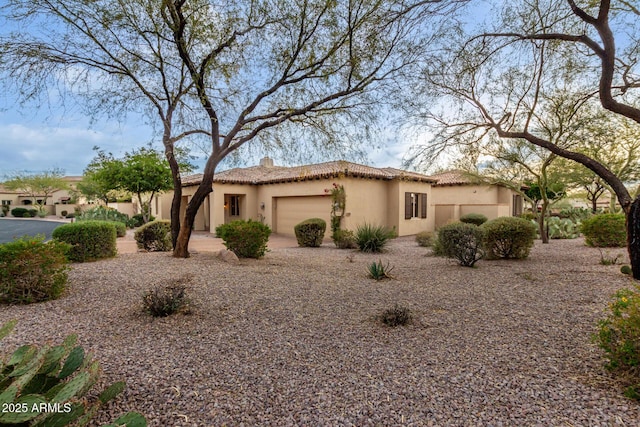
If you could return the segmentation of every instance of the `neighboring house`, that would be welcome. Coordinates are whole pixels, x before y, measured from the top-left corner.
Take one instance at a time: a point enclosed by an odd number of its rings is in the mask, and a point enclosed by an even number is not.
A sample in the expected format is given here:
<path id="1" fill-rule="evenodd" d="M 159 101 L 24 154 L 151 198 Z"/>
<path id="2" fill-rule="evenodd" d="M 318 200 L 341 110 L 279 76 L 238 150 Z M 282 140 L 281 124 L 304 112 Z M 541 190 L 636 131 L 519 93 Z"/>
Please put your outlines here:
<path id="1" fill-rule="evenodd" d="M 294 167 L 275 166 L 270 158 L 263 158 L 259 166 L 232 169 L 215 174 L 212 192 L 207 198 L 197 214 L 194 229 L 214 231 L 218 225 L 237 219 L 249 219 L 261 221 L 270 226 L 275 234 L 294 235 L 294 226 L 303 220 L 315 217 L 325 219 L 328 230 L 326 236 L 330 234 L 331 197 L 328 191 L 332 188 L 334 183 L 343 185 L 346 193 L 346 207 L 341 228 L 354 230 L 357 226 L 367 223 L 395 228 L 399 236 L 415 234 L 422 231 L 434 229 L 434 211 L 431 203 L 432 179 L 424 175 L 392 168 L 377 168 L 344 161 L 337 161 Z M 201 174 L 183 178 L 182 213 L 201 180 Z M 160 197 L 154 209 L 162 218 L 170 218 L 170 207 L 173 194 L 169 192 Z"/>
<path id="2" fill-rule="evenodd" d="M 61 206 L 69 204 L 72 199 L 71 193 L 75 187 L 76 183 L 81 181 L 82 177 L 76 176 L 68 176 L 63 178 L 69 185 L 70 189 L 64 189 L 56 190 L 49 195 L 45 202 L 45 207 L 50 215 L 54 214 L 59 215 L 58 211 L 65 210 L 73 212 L 75 206 L 67 207 Z M 19 191 L 8 190 L 7 188 L 0 184 L 0 198 L 2 205 L 7 205 L 11 209 L 18 207 L 25 207 L 30 208 L 34 207 L 33 202 L 33 197 Z M 44 195 L 35 198 L 37 202 L 43 200 Z"/>
<path id="3" fill-rule="evenodd" d="M 440 227 L 448 222 L 457 220 L 463 215 L 471 213 L 485 214 L 490 220 L 502 216 L 513 216 L 520 215 L 523 211 L 523 198 L 519 193 L 501 185 L 480 183 L 472 177 L 459 170 L 452 170 L 429 176 L 434 182 L 432 190 L 432 199 L 434 204 L 435 218 L 435 228 Z"/>

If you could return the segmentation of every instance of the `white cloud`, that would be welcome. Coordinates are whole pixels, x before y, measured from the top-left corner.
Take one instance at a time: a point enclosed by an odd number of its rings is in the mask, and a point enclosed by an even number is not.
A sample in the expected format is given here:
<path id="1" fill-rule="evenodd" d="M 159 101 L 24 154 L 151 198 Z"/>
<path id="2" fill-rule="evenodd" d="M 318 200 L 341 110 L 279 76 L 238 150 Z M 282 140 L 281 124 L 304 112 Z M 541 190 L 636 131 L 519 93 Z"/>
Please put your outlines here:
<path id="1" fill-rule="evenodd" d="M 0 178 L 19 171 L 38 172 L 55 168 L 63 169 L 67 175 L 81 175 L 88 163 L 95 155 L 93 147 L 98 146 L 106 151 L 110 151 L 119 156 L 134 146 L 124 139 L 122 134 L 110 134 L 99 131 L 76 127 L 57 127 L 49 126 L 33 127 L 18 123 L 0 124 Z M 144 145 L 145 141 L 138 139 L 136 146 Z"/>

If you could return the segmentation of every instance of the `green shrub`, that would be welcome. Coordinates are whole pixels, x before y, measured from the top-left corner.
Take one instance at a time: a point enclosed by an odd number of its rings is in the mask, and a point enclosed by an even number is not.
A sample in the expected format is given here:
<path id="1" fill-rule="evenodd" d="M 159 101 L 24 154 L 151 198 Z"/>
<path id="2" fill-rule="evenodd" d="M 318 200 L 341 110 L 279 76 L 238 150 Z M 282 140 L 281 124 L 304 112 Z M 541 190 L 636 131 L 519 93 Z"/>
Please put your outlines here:
<path id="1" fill-rule="evenodd" d="M 621 273 L 627 275 L 632 275 L 632 269 L 630 265 L 622 265 L 620 269 Z"/>
<path id="2" fill-rule="evenodd" d="M 115 225 L 116 229 L 116 233 L 117 237 L 125 237 L 126 235 L 127 227 L 125 223 L 114 221 L 112 223 Z"/>
<path id="3" fill-rule="evenodd" d="M 27 214 L 28 216 L 28 210 L 25 208 L 20 207 L 16 207 L 16 208 L 11 209 L 11 215 L 18 218 L 25 217 Z"/>
<path id="4" fill-rule="evenodd" d="M 477 213 L 471 213 L 463 215 L 460 218 L 460 222 L 465 223 L 472 224 L 478 226 L 479 226 L 488 221 L 488 219 L 485 215 Z"/>
<path id="5" fill-rule="evenodd" d="M 25 345 L 18 348 L 10 355 L 0 354 L 0 370 L 3 379 L 0 383 L 0 393 L 2 408 L 0 415 L 0 425 L 39 426 L 58 426 L 85 425 L 94 418 L 100 407 L 117 397 L 125 388 L 125 382 L 116 382 L 98 394 L 94 387 L 100 381 L 100 370 L 98 362 L 93 361 L 91 354 L 85 354 L 84 349 L 77 345 L 77 335 L 69 335 L 60 346 L 45 345 L 41 347 L 34 345 Z M 146 421 L 141 414 L 130 412 L 115 420 L 113 425 L 126 425 L 130 427 L 146 427 Z M 17 323 L 12 321 L 0 326 L 0 340 L 8 335 Z M 41 410 L 41 405 L 48 407 L 56 407 L 60 410 L 52 411 Z M 6 408 L 20 408 L 12 410 Z"/>
<path id="6" fill-rule="evenodd" d="M 8 214 L 10 210 L 10 205 L 3 205 L 5 204 L 1 205 L 2 211 L 2 212 L 5 216 L 8 215 Z"/>
<path id="7" fill-rule="evenodd" d="M 571 207 L 567 208 L 561 209 L 559 213 L 559 217 L 565 219 L 570 219 L 573 223 L 578 223 L 593 216 L 591 209 L 585 208 L 578 208 Z"/>
<path id="8" fill-rule="evenodd" d="M 484 246 L 487 258 L 492 259 L 506 258 L 507 259 L 523 259 L 527 258 L 536 237 L 536 226 L 531 222 L 521 218 L 511 217 L 499 217 L 486 223 L 481 226 L 484 232 Z"/>
<path id="9" fill-rule="evenodd" d="M 39 210 L 31 208 L 33 209 L 28 209 L 27 214 L 22 215 L 25 217 L 29 217 L 33 218 L 37 216 L 38 215 L 38 211 Z"/>
<path id="10" fill-rule="evenodd" d="M 11 242 L 0 245 L 0 302 L 9 303 L 30 303 L 49 300 L 58 298 L 64 290 L 67 282 L 68 261 L 65 254 L 69 249 L 69 245 L 59 242 L 44 242 L 44 235 L 34 237 L 25 236 Z"/>
<path id="11" fill-rule="evenodd" d="M 433 245 L 434 239 L 434 233 L 429 231 L 424 231 L 417 234 L 416 233 L 415 239 L 419 246 L 424 247 L 429 247 Z"/>
<path id="12" fill-rule="evenodd" d="M 95 220 L 104 221 L 120 222 L 131 228 L 133 227 L 133 222 L 128 215 L 120 212 L 115 209 L 103 206 L 97 206 L 81 212 L 76 217 L 77 221 Z"/>
<path id="13" fill-rule="evenodd" d="M 116 227 L 113 222 L 107 221 L 90 221 L 87 220 L 78 222 L 61 225 L 52 231 L 52 237 L 57 240 L 65 242 L 71 245 L 68 255 L 71 261 L 80 262 L 91 261 L 106 258 L 114 257 L 117 253 L 116 238 L 117 236 Z"/>
<path id="14" fill-rule="evenodd" d="M 365 223 L 365 224 L 357 227 L 356 233 L 356 243 L 359 249 L 364 252 L 374 253 L 381 252 L 388 242 L 388 240 L 396 237 L 395 231 L 382 226 L 376 226 Z"/>
<path id="15" fill-rule="evenodd" d="M 337 248 L 342 249 L 354 249 L 358 247 L 355 234 L 353 231 L 344 229 L 337 229 L 333 234 L 332 239 Z"/>
<path id="16" fill-rule="evenodd" d="M 268 240 L 271 230 L 268 226 L 260 222 L 252 221 L 237 220 L 229 223 L 218 226 L 215 231 L 217 236 L 223 239 L 225 246 L 239 257 L 248 258 L 261 258 L 266 253 Z"/>
<path id="17" fill-rule="evenodd" d="M 142 214 L 134 214 L 131 219 L 131 223 L 132 227 L 139 227 L 145 224 L 144 219 Z M 149 221 L 147 222 L 151 222 L 156 219 L 154 216 L 150 215 L 149 217 Z"/>
<path id="18" fill-rule="evenodd" d="M 518 217 L 529 221 L 534 221 L 536 220 L 536 216 L 531 212 L 525 212 L 521 214 Z"/>
<path id="19" fill-rule="evenodd" d="M 607 360 L 607 368 L 621 376 L 624 382 L 630 386 L 626 394 L 636 398 L 640 397 L 640 287 L 636 286 L 635 290 L 624 289 L 617 292 L 614 297 L 614 301 L 609 306 L 610 311 L 607 317 L 598 323 L 598 333 L 594 337 L 600 348 L 604 350 Z"/>
<path id="20" fill-rule="evenodd" d="M 444 226 L 439 229 L 437 241 L 434 245 L 434 254 L 458 260 L 459 264 L 463 266 L 473 267 L 475 263 L 484 256 L 484 252 L 482 248 L 483 237 L 483 233 L 482 229 L 475 225 L 456 222 Z"/>
<path id="21" fill-rule="evenodd" d="M 627 242 L 625 219 L 624 214 L 601 214 L 590 217 L 582 222 L 580 229 L 585 237 L 585 241 L 587 245 L 597 247 L 621 247 L 626 246 Z"/>
<path id="22" fill-rule="evenodd" d="M 383 264 L 381 260 L 377 261 L 379 262 L 374 262 L 368 266 L 369 276 L 376 280 L 381 280 L 387 278 L 393 278 L 390 274 L 393 268 L 387 261 L 387 264 Z"/>
<path id="23" fill-rule="evenodd" d="M 179 311 L 185 307 L 187 303 L 185 292 L 186 286 L 183 284 L 184 280 L 178 280 L 174 283 L 167 286 L 158 286 L 147 292 L 143 295 L 143 310 L 154 317 L 166 317 Z"/>
<path id="24" fill-rule="evenodd" d="M 167 220 L 157 220 L 143 225 L 135 231 L 134 236 L 138 248 L 148 251 L 171 251 L 173 248 L 171 237 L 171 222 Z"/>
<path id="25" fill-rule="evenodd" d="M 411 311 L 407 308 L 396 304 L 393 308 L 385 310 L 380 317 L 380 320 L 386 325 L 390 327 L 404 326 L 410 322 L 412 318 Z"/>
<path id="26" fill-rule="evenodd" d="M 326 221 L 319 218 L 312 218 L 301 222 L 294 227 L 295 235 L 299 246 L 304 247 L 319 247 L 322 243 L 326 229 Z"/>

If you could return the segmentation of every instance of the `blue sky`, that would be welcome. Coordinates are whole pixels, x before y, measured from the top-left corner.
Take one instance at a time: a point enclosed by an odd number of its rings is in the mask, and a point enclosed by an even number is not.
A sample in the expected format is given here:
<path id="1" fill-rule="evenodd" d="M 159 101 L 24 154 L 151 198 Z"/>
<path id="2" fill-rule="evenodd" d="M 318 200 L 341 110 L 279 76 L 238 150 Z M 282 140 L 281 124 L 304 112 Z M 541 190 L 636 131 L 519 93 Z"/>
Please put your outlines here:
<path id="1" fill-rule="evenodd" d="M 144 125 L 140 125 L 138 120 L 130 119 L 123 124 L 116 121 L 103 120 L 96 124 L 91 124 L 89 118 L 71 114 L 52 118 L 47 112 L 38 110 L 22 111 L 17 110 L 17 102 L 7 98 L 5 93 L 5 103 L 0 110 L 0 181 L 18 172 L 37 173 L 59 167 L 68 175 L 81 175 L 84 169 L 95 155 L 93 147 L 98 146 L 105 151 L 120 157 L 127 151 L 147 145 L 154 140 L 152 129 Z M 390 140 L 385 146 L 375 150 L 368 151 L 370 165 L 381 167 L 400 167 L 406 146 Z M 200 160 L 195 162 L 198 167 L 204 163 L 204 156 L 200 155 Z M 155 148 L 161 149 L 160 144 L 154 144 Z M 192 154 L 197 155 L 202 153 L 194 150 Z M 225 169 L 224 165 L 218 169 Z"/>

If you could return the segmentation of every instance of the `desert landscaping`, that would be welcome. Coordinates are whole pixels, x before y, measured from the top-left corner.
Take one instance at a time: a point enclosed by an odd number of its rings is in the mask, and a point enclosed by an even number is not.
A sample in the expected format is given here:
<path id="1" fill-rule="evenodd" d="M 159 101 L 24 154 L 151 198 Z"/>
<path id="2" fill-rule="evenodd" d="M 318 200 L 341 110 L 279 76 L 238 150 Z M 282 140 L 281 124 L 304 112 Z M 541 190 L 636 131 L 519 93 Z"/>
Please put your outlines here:
<path id="1" fill-rule="evenodd" d="M 236 265 L 221 261 L 214 252 L 198 251 L 187 259 L 174 258 L 168 253 L 120 253 L 117 258 L 72 265 L 67 289 L 60 299 L 36 304 L 4 306 L 0 314 L 0 323 L 19 318 L 15 331 L 2 341 L 9 350 L 25 343 L 60 342 L 67 334 L 78 333 L 80 342 L 101 364 L 104 383 L 126 379 L 127 390 L 100 413 L 95 425 L 112 420 L 115 415 L 131 410 L 144 414 L 151 426 L 293 425 L 402 425 L 411 426 L 448 425 L 565 425 L 620 426 L 635 425 L 640 417 L 640 406 L 622 395 L 622 388 L 605 368 L 603 355 L 591 338 L 615 291 L 632 285 L 630 277 L 620 273 L 620 265 L 601 266 L 599 249 L 586 247 L 583 239 L 555 240 L 545 246 L 537 240 L 528 260 L 482 260 L 473 268 L 466 268 L 449 259 L 429 256 L 430 250 L 419 246 L 410 236 L 392 240 L 382 255 L 339 249 L 327 243 L 318 248 L 276 247 L 260 259 L 242 259 Z M 155 319 L 142 311 L 142 293 L 157 285 L 166 285 L 176 281 L 185 282 L 190 305 L 183 313 Z M 378 319 L 383 311 L 398 304 L 411 310 L 412 320 L 407 326 L 388 327 Z M 393 267 L 391 279 L 376 281 L 368 277 L 367 265 L 379 259 Z M 612 256 L 625 253 L 625 248 L 603 250 Z"/>

